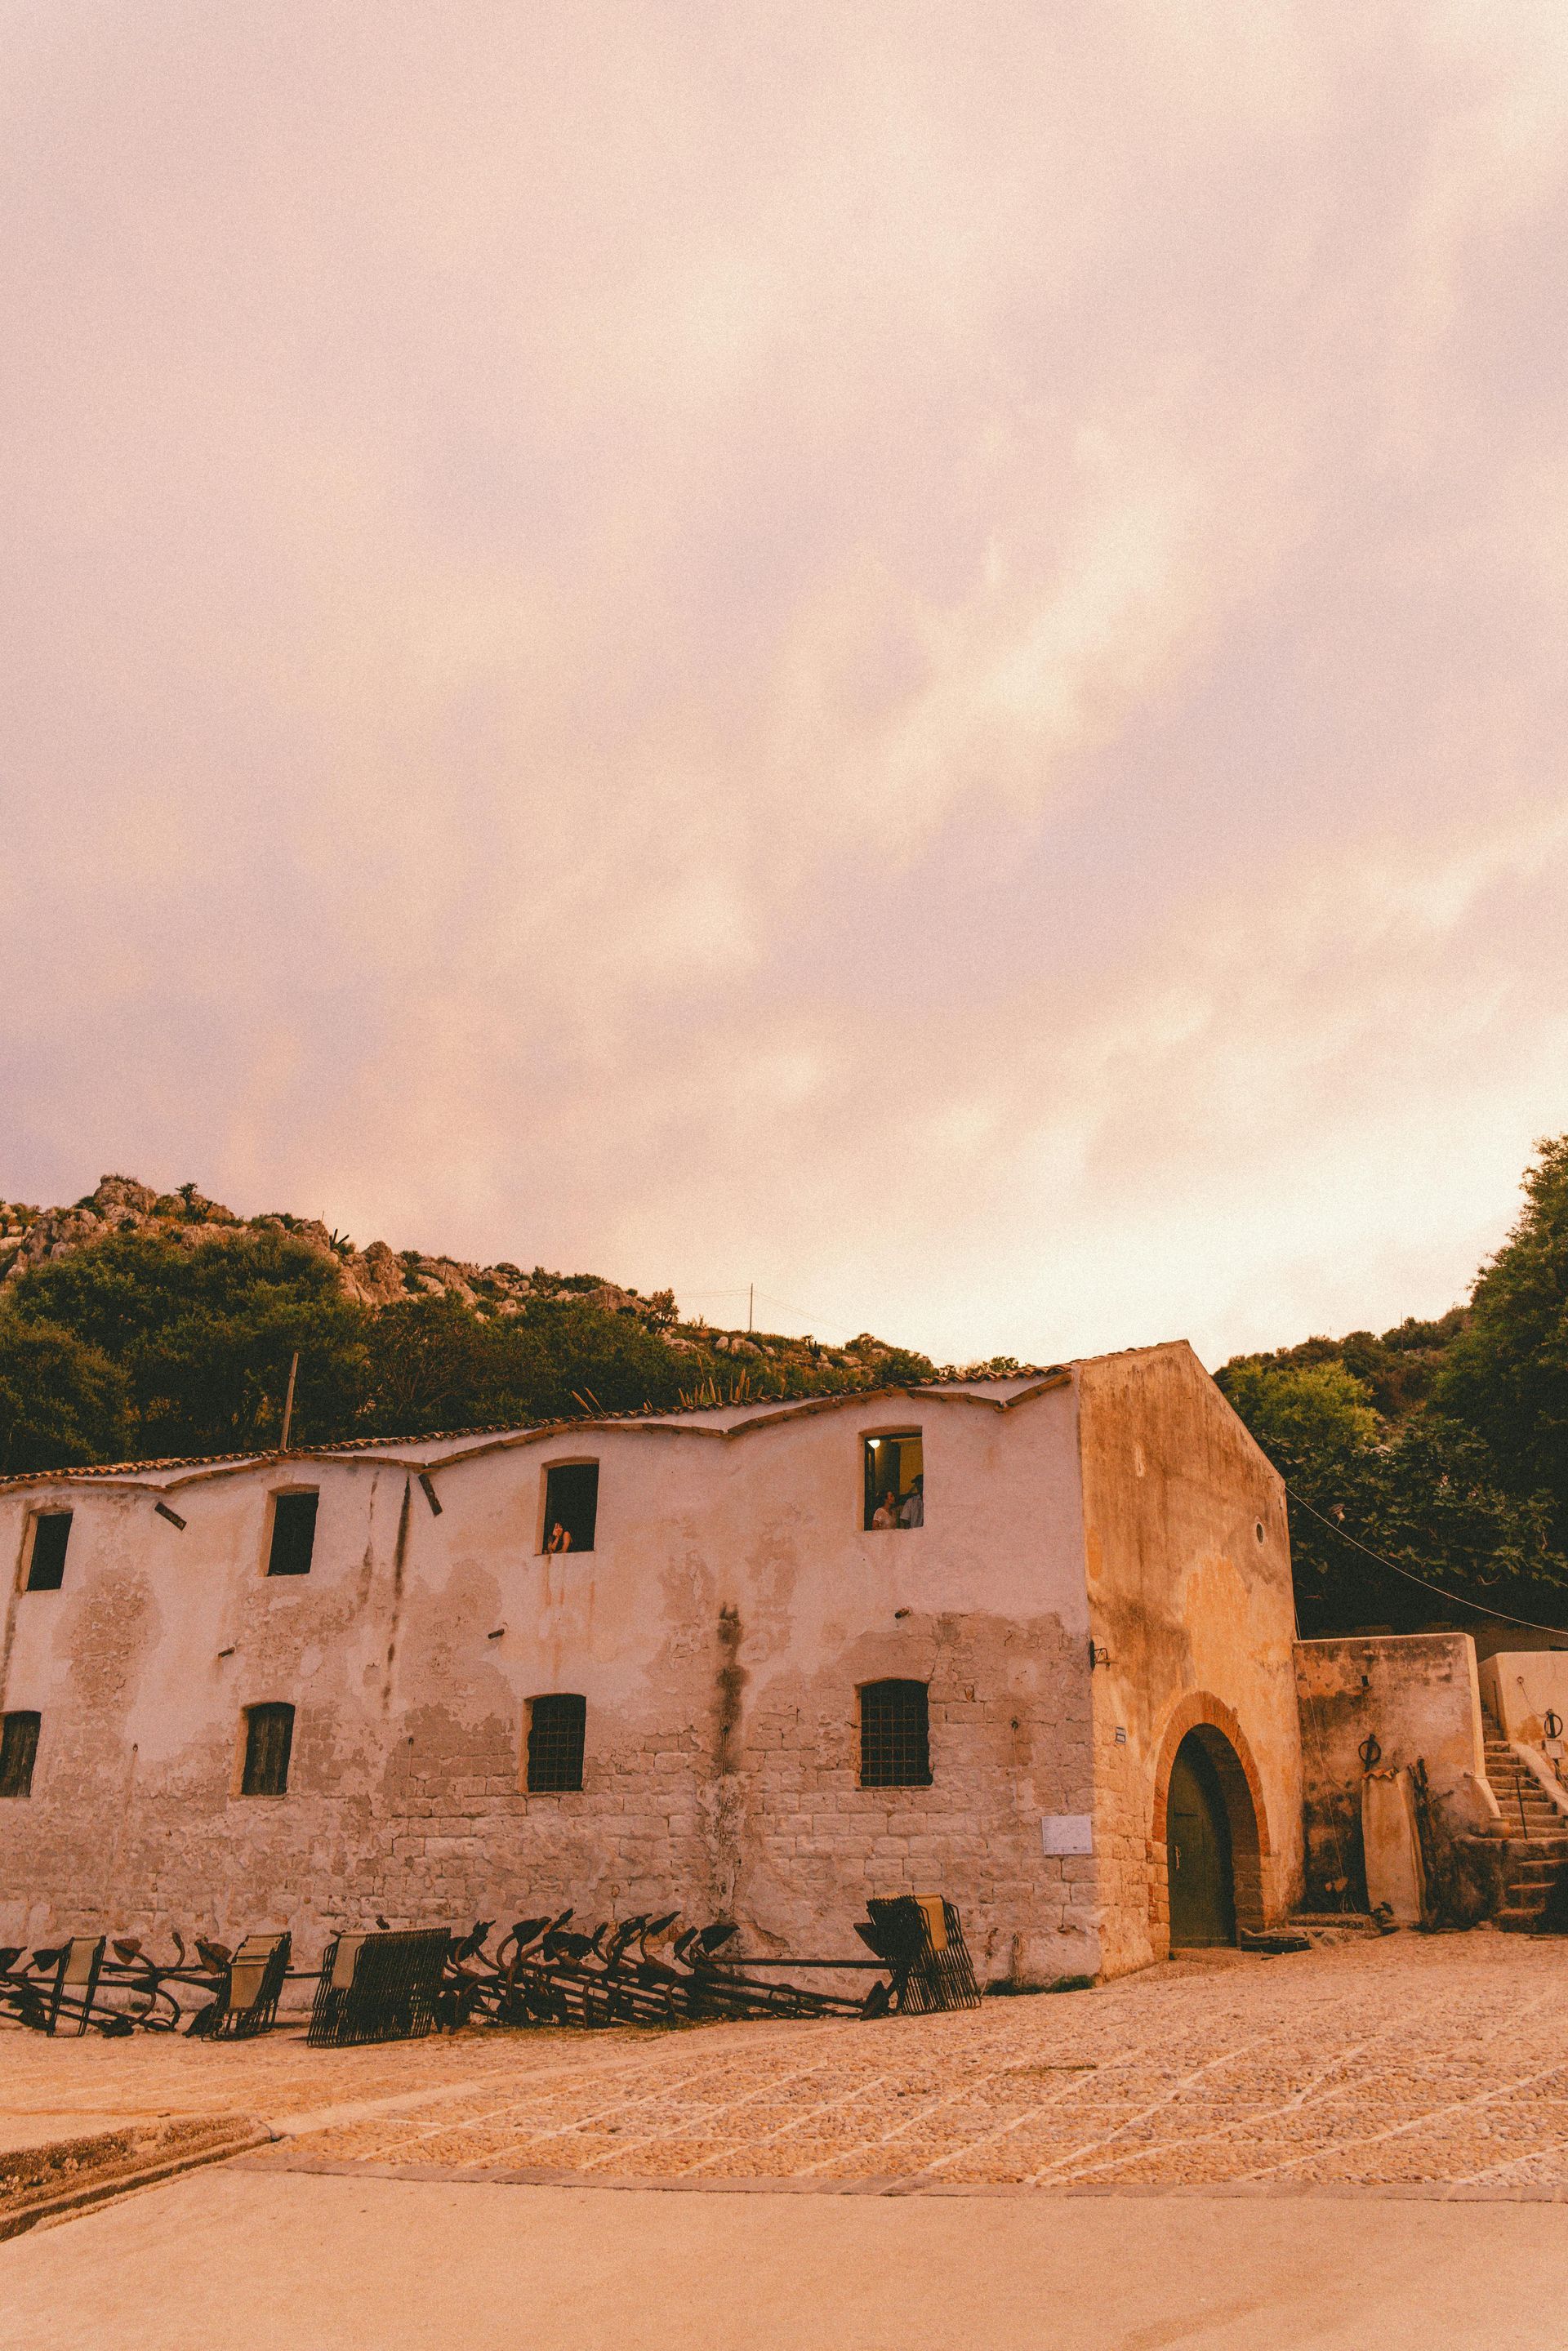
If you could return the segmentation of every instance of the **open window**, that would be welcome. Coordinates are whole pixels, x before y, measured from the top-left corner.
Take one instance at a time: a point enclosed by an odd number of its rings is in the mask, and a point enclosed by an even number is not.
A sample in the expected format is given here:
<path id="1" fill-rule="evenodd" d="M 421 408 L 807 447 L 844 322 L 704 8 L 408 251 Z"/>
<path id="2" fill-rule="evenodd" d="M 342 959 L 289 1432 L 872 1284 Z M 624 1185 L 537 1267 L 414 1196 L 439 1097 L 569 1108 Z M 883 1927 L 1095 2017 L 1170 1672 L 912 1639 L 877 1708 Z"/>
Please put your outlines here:
<path id="1" fill-rule="evenodd" d="M 41 1719 L 37 1711 L 16 1711 L 0 1716 L 0 1798 L 30 1798 Z"/>
<path id="2" fill-rule="evenodd" d="M 245 1796 L 281 1797 L 287 1792 L 295 1712 L 291 1704 L 269 1702 L 249 1706 L 245 1714 L 246 1741 L 240 1792 Z"/>
<path id="3" fill-rule="evenodd" d="M 272 1498 L 273 1517 L 267 1573 L 270 1576 L 298 1576 L 309 1573 L 312 1562 L 319 1499 L 317 1489 L 277 1491 Z"/>
<path id="4" fill-rule="evenodd" d="M 864 1528 L 869 1531 L 915 1528 L 924 1525 L 924 1480 L 922 1436 L 917 1430 L 883 1434 L 864 1438 Z"/>
<path id="5" fill-rule="evenodd" d="M 526 1782 L 528 1792 L 577 1792 L 582 1789 L 585 1742 L 586 1700 L 580 1694 L 552 1693 L 536 1697 L 529 1702 Z"/>
<path id="6" fill-rule="evenodd" d="M 30 1591 L 58 1591 L 62 1585 L 73 1513 L 69 1510 L 36 1512 L 32 1518 L 30 1545 L 24 1589 Z"/>
<path id="7" fill-rule="evenodd" d="M 546 1468 L 541 1550 L 548 1553 L 594 1550 L 600 1464 L 591 1461 L 553 1464 Z"/>
<path id="8" fill-rule="evenodd" d="M 891 1679 L 863 1685 L 861 1689 L 861 1786 L 865 1787 L 906 1787 L 931 1785 L 927 1685 L 913 1680 Z"/>

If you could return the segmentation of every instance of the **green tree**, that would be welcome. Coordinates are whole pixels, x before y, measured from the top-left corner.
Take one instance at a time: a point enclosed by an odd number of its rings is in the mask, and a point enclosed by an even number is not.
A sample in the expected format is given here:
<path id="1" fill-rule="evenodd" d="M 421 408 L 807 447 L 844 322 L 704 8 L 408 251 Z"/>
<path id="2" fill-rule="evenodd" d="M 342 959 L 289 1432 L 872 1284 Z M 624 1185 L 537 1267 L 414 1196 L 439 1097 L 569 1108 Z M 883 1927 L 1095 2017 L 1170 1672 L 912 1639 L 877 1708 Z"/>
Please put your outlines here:
<path id="1" fill-rule="evenodd" d="M 241 1450 L 278 1441 L 290 1357 L 300 1354 L 294 1433 L 297 1439 L 322 1441 L 352 1433 L 366 1389 L 364 1312 L 340 1291 L 332 1265 L 317 1251 L 284 1234 L 244 1232 L 189 1247 L 149 1235 L 116 1235 L 30 1271 L 15 1285 L 12 1311 L 22 1322 L 59 1327 L 119 1366 L 128 1384 L 133 1448 L 144 1458 Z"/>
<path id="2" fill-rule="evenodd" d="M 124 1459 L 131 1448 L 129 1385 L 122 1373 L 102 1351 L 55 1323 L 26 1318 L 8 1308 L 0 1311 L 0 1476 Z"/>
<path id="3" fill-rule="evenodd" d="M 1379 1440 L 1380 1424 L 1366 1384 L 1336 1362 L 1281 1363 L 1253 1357 L 1238 1359 L 1223 1368 L 1218 1381 L 1254 1436 L 1278 1463 L 1289 1461 L 1301 1477 L 1314 1484 L 1330 1481 L 1363 1457 Z"/>
<path id="4" fill-rule="evenodd" d="M 501 1416 L 494 1329 L 456 1295 L 444 1292 L 411 1297 L 382 1308 L 371 1320 L 366 1334 L 367 1380 L 361 1416 L 369 1431 L 386 1436 L 414 1435 L 490 1424 Z"/>
<path id="5" fill-rule="evenodd" d="M 1428 1409 L 1413 1416 L 1377 1454 L 1359 1494 L 1363 1539 L 1382 1554 L 1450 1593 L 1511 1614 L 1568 1626 L 1568 1566 L 1555 1540 L 1552 1502 L 1547 1494 L 1512 1492 L 1500 1476 L 1496 1456 L 1483 1440 L 1448 1416 Z M 1394 1610 L 1396 1620 L 1408 1609 L 1424 1621 L 1443 1614 L 1441 1603 L 1407 1586 Z M 1454 1621 L 1469 1621 L 1461 1609 Z"/>
<path id="6" fill-rule="evenodd" d="M 1283 1357 L 1241 1357 L 1221 1368 L 1218 1383 L 1295 1496 L 1290 1510 L 1292 1564 L 1304 1632 L 1331 1630 L 1329 1620 L 1359 1622 L 1379 1613 L 1365 1604 L 1366 1579 L 1360 1563 L 1335 1532 L 1351 1511 L 1359 1524 L 1366 1516 L 1366 1494 L 1382 1428 L 1365 1384 L 1330 1356 L 1312 1360 L 1303 1347 Z"/>
<path id="7" fill-rule="evenodd" d="M 517 1314 L 483 1318 L 451 1294 L 398 1301 L 381 1311 L 367 1332 L 368 1384 L 363 1420 L 380 1432 L 419 1434 L 466 1426 L 516 1425 L 678 1404 L 682 1388 L 694 1378 L 694 1363 L 707 1368 L 709 1355 L 674 1347 L 639 1316 L 596 1308 L 564 1286 L 559 1296 L 532 1302 Z"/>
<path id="8" fill-rule="evenodd" d="M 691 1378 L 694 1354 L 675 1348 L 635 1315 L 603 1311 L 569 1295 L 535 1303 L 497 1325 L 495 1389 L 499 1416 L 545 1420 L 580 1416 L 585 1409 L 608 1412 L 678 1405 L 682 1384 Z"/>
<path id="9" fill-rule="evenodd" d="M 1511 1489 L 1521 1495 L 1542 1490 L 1551 1496 L 1560 1541 L 1568 1544 L 1568 1134 L 1539 1143 L 1536 1160 L 1522 1179 L 1527 1206 L 1503 1247 L 1479 1275 L 1467 1327 L 1450 1347 L 1436 1395 L 1439 1405 L 1483 1438 Z"/>
<path id="10" fill-rule="evenodd" d="M 1554 1539 L 1550 1499 L 1511 1491 L 1485 1440 L 1430 1405 L 1414 1410 L 1392 1427 L 1373 1410 L 1368 1386 L 1332 1356 L 1307 1361 L 1304 1347 L 1276 1357 L 1239 1358 L 1220 1371 L 1219 1384 L 1291 1489 L 1290 1522 L 1298 1609 L 1303 1634 L 1326 1634 L 1379 1622 L 1402 1630 L 1437 1621 L 1470 1622 L 1464 1602 L 1552 1624 L 1568 1624 L 1568 1567 Z"/>

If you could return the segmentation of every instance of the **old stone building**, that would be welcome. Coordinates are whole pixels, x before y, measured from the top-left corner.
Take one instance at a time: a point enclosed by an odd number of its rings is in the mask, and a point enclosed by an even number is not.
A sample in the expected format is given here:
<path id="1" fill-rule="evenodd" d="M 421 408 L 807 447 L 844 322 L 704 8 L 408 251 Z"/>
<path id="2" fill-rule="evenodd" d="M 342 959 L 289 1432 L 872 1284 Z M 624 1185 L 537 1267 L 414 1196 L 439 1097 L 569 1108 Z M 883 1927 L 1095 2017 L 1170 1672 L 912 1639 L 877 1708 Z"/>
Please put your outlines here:
<path id="1" fill-rule="evenodd" d="M 1171 1344 L 1015 1376 L 411 1442 L 37 1477 L 0 1487 L 0 1544 L 11 1566 L 0 1669 L 0 1936 L 31 1942 L 61 1929 L 291 1927 L 307 1950 L 339 1926 L 469 1921 L 571 1906 L 594 1917 L 678 1904 L 690 1917 L 733 1915 L 754 1951 L 843 1949 L 866 1894 L 939 1888 L 959 1905 L 985 1977 L 1028 1985 L 1124 1971 L 1166 1949 L 1173 1901 L 1190 1938 L 1276 1918 L 1301 1893 L 1302 1801 L 1288 1537 L 1281 1482 L 1186 1344 Z M 1172 1889 L 1167 1856 L 1178 1851 L 1217 1863 Z"/>

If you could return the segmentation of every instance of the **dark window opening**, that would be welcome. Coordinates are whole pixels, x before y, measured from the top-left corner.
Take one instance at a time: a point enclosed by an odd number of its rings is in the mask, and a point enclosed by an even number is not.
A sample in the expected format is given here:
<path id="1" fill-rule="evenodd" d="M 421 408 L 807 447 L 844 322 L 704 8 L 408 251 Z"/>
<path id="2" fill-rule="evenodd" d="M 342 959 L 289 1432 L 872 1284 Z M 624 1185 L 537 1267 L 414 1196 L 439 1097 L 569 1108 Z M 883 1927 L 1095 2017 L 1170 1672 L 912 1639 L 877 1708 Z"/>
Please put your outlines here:
<path id="1" fill-rule="evenodd" d="M 274 1496 L 274 1512 L 267 1575 L 305 1575 L 311 1568 L 319 1498 L 317 1490 L 279 1492 Z"/>
<path id="2" fill-rule="evenodd" d="M 595 1535 L 599 1468 L 597 1462 L 556 1465 L 547 1468 L 543 1536 L 543 1552 L 593 1551 Z"/>
<path id="3" fill-rule="evenodd" d="M 246 1708 L 246 1742 L 241 1792 L 245 1796 L 283 1796 L 287 1792 L 295 1711 L 292 1704 L 265 1703 Z"/>
<path id="4" fill-rule="evenodd" d="M 30 1797 L 41 1719 L 36 1710 L 7 1713 L 0 1720 L 0 1798 L 26 1798 Z"/>
<path id="5" fill-rule="evenodd" d="M 864 1441 L 864 1525 L 867 1530 L 918 1527 L 924 1525 L 924 1485 L 922 1437 L 918 1431 L 873 1437 Z"/>
<path id="6" fill-rule="evenodd" d="M 863 1686 L 861 1691 L 861 1785 L 867 1787 L 925 1786 L 931 1783 L 929 1753 L 927 1687 L 915 1680 L 887 1680 Z"/>
<path id="7" fill-rule="evenodd" d="M 535 1698 L 530 1703 L 527 1759 L 527 1786 L 528 1792 L 574 1792 L 582 1789 L 585 1739 L 586 1700 L 581 1695 L 550 1694 Z"/>
<path id="8" fill-rule="evenodd" d="M 28 1591 L 57 1591 L 62 1586 L 73 1513 L 68 1510 L 39 1513 L 34 1519 L 32 1545 L 26 1587 Z"/>

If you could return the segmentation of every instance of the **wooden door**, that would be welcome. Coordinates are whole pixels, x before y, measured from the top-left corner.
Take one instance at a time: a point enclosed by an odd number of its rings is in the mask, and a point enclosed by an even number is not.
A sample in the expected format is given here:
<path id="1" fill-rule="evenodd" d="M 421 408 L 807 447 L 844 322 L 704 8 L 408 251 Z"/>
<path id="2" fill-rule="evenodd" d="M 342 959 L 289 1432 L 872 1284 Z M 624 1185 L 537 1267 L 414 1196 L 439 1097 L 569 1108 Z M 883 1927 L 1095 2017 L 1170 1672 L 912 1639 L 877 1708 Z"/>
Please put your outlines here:
<path id="1" fill-rule="evenodd" d="M 1228 1819 L 1215 1768 L 1197 1738 L 1190 1734 L 1180 1746 L 1172 1768 L 1167 1802 L 1167 1848 L 1171 1946 L 1184 1948 L 1234 1944 L 1236 1938 L 1234 1888 Z"/>

